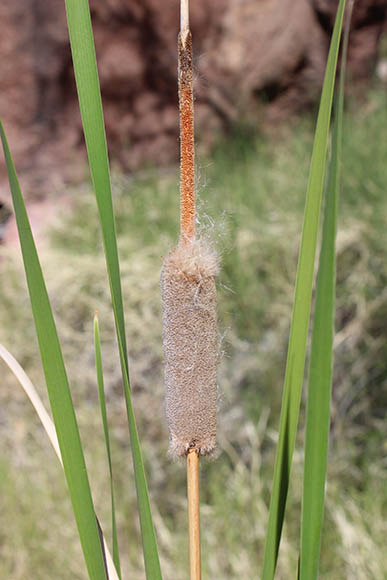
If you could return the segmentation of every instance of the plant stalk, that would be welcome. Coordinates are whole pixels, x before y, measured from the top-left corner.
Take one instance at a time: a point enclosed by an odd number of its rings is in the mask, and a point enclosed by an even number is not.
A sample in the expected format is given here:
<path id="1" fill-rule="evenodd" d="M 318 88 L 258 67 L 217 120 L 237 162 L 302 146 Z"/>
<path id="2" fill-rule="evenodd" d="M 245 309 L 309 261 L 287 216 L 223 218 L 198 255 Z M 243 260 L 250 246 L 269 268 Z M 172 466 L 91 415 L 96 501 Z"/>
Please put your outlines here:
<path id="1" fill-rule="evenodd" d="M 189 532 L 190 575 L 190 580 L 201 580 L 201 566 L 200 543 L 200 513 L 199 490 L 199 455 L 197 451 L 192 449 L 187 453 L 187 486 L 188 508 Z"/>

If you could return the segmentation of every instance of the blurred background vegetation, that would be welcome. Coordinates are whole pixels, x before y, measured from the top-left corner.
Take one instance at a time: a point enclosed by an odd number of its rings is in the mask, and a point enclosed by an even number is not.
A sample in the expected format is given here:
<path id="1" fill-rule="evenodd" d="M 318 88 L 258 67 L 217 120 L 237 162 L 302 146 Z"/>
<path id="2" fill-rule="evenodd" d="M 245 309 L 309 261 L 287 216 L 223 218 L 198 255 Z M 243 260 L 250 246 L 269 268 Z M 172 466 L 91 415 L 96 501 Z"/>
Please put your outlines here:
<path id="1" fill-rule="evenodd" d="M 317 103 L 336 2 L 318 0 L 264 1 L 196 0 L 191 18 L 195 43 L 198 187 L 201 234 L 214 240 L 223 261 L 218 287 L 219 343 L 219 445 L 217 461 L 202 461 L 201 479 L 204 577 L 219 580 L 257 578 L 262 561 L 298 251 Z M 94 196 L 89 185 L 74 87 L 63 6 L 38 0 L 3 1 L 0 12 L 6 34 L 0 36 L 1 76 L 0 108 L 20 176 L 64 352 L 98 513 L 109 538 L 108 472 L 95 376 L 92 323 L 95 310 L 99 313 L 117 496 L 119 536 L 125 577 L 141 580 L 144 576 L 135 490 L 108 284 Z M 387 576 L 385 541 L 387 534 L 386 428 L 387 390 L 387 244 L 386 149 L 387 121 L 385 8 L 385 0 L 357 0 L 349 50 L 349 76 L 337 250 L 337 306 L 331 431 L 326 506 L 320 578 L 328 580 L 384 580 Z M 178 132 L 175 52 L 178 12 L 174 2 L 91 1 L 111 159 L 134 404 L 146 466 L 165 579 L 186 579 L 187 561 L 185 466 L 166 457 L 168 439 L 163 408 L 163 377 L 159 275 L 163 258 L 176 241 L 178 229 Z M 28 400 L 5 366 L 0 362 L 0 577 L 15 580 L 86 579 L 86 572 L 62 472 Z M 48 403 L 2 159 L 0 170 L 0 340 L 23 365 L 48 407 Z M 303 406 L 285 529 L 277 572 L 280 580 L 296 577 L 302 473 Z"/>

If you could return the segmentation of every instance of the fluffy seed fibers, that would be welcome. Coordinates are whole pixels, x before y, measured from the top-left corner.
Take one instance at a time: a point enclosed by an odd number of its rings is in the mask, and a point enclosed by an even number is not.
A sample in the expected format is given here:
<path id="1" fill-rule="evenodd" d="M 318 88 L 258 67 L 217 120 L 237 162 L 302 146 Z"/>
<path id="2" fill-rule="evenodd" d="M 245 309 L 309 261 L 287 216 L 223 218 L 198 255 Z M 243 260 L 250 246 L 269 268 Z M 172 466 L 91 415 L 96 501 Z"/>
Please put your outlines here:
<path id="1" fill-rule="evenodd" d="M 163 308 L 163 337 L 165 364 L 166 414 L 170 437 L 169 453 L 180 457 L 193 448 L 203 455 L 210 454 L 215 449 L 216 439 L 216 418 L 217 396 L 216 378 L 217 356 L 216 297 L 215 279 L 218 272 L 218 258 L 214 250 L 201 241 L 182 241 L 170 253 L 164 263 L 161 276 L 162 304 Z"/>

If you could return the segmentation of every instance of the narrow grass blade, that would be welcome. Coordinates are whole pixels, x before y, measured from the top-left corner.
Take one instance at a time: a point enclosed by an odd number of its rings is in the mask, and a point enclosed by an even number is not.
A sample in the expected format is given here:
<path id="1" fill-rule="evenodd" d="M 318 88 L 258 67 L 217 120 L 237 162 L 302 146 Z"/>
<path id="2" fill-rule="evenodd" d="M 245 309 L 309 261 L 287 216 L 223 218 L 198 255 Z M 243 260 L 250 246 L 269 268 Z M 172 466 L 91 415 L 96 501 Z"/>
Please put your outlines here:
<path id="1" fill-rule="evenodd" d="M 310 358 L 309 385 L 306 423 L 304 476 L 301 533 L 300 580 L 310 580 L 317 579 L 323 517 L 330 417 L 330 409 L 332 374 L 335 301 L 335 283 L 336 263 L 335 240 L 336 236 L 338 199 L 340 183 L 340 169 L 342 137 L 345 67 L 349 32 L 350 14 L 348 14 L 344 34 L 339 87 L 336 104 L 329 175 L 324 212 L 324 222 L 318 272 Z"/>
<path id="2" fill-rule="evenodd" d="M 145 472 L 139 440 L 132 402 L 130 394 L 130 384 L 128 374 L 123 366 L 123 377 L 127 408 L 129 429 L 134 466 L 135 480 L 142 532 L 144 538 L 144 530 L 146 533 L 146 538 L 152 548 L 152 542 L 156 547 L 156 541 L 151 511 L 150 511 Z M 162 578 L 157 551 L 145 553 L 145 547 L 146 545 L 143 539 L 144 551 L 144 559 L 147 578 L 150 580 L 158 580 Z M 118 339 L 121 359 L 124 356 L 123 351 L 123 346 L 119 336 Z"/>
<path id="3" fill-rule="evenodd" d="M 128 418 L 134 468 L 146 572 L 148 578 L 154 580 L 162 578 L 145 474 L 130 394 L 128 361 L 118 255 L 111 190 L 108 159 L 101 98 L 93 37 L 88 0 L 66 0 L 65 2 L 78 96 L 91 174 L 97 201 L 102 232 L 119 348 Z"/>
<path id="4" fill-rule="evenodd" d="M 118 539 L 116 521 L 113 476 L 111 455 L 109 431 L 107 416 L 105 396 L 104 385 L 102 359 L 98 318 L 97 313 L 94 318 L 94 339 L 96 366 L 98 388 L 101 413 L 102 418 L 105 442 L 109 468 L 112 518 L 113 553 L 113 560 L 120 578 L 121 578 L 121 571 L 118 544 Z"/>
<path id="5" fill-rule="evenodd" d="M 80 109 L 89 161 L 90 170 L 97 201 L 100 219 L 115 318 L 124 348 L 124 352 L 127 352 L 119 263 L 113 209 L 109 166 L 100 90 L 93 37 L 88 0 L 65 0 L 68 26 Z M 125 366 L 128 367 L 127 357 L 125 354 Z"/>
<path id="6" fill-rule="evenodd" d="M 313 277 L 322 193 L 324 184 L 326 160 L 335 76 L 345 4 L 345 0 L 340 0 L 331 42 L 322 92 L 319 112 L 315 134 L 306 200 L 302 237 L 298 265 L 292 318 L 284 385 L 279 433 L 271 497 L 268 528 L 266 539 L 262 577 L 263 580 L 271 580 L 274 576 L 283 524 L 298 421 L 301 394 L 305 364 L 307 338 L 311 304 Z"/>
<path id="7" fill-rule="evenodd" d="M 27 281 L 45 377 L 66 477 L 81 542 L 90 579 L 102 580 L 106 578 L 104 559 L 102 551 L 81 442 L 60 346 L 53 316 L 29 222 L 13 162 L 3 127 L 0 121 L 0 135 L 2 141 L 23 257 Z"/>
<path id="8" fill-rule="evenodd" d="M 14 375 L 22 387 L 24 391 L 30 400 L 42 424 L 51 443 L 59 461 L 63 469 L 63 463 L 54 424 L 29 377 L 21 366 L 9 351 L 0 343 L 0 359 L 2 359 Z M 115 567 L 106 542 L 105 538 L 103 537 L 105 555 L 109 580 L 119 580 Z"/>

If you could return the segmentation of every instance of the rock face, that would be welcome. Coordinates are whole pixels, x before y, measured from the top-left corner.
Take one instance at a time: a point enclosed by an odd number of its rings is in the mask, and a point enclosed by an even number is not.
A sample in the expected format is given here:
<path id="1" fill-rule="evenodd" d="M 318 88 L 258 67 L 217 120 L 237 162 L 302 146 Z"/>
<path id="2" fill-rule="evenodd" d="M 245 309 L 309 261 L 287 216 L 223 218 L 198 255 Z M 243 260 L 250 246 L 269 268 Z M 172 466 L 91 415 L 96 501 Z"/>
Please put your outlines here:
<path id="1" fill-rule="evenodd" d="M 201 143 L 210 145 L 221 131 L 241 117 L 257 125 L 279 120 L 315 101 L 320 90 L 337 0 L 194 0 L 191 9 L 191 25 L 194 41 L 196 80 L 196 129 Z M 69 48 L 63 0 L 2 0 L 0 7 L 2 30 L 0 37 L 0 110 L 19 172 L 28 187 L 28 194 L 36 197 L 62 187 L 64 183 L 84 176 L 84 147 Z M 176 75 L 176 41 L 179 17 L 177 0 L 142 0 L 90 0 L 109 145 L 111 158 L 126 168 L 133 169 L 143 164 L 166 164 L 176 160 L 178 153 L 178 130 Z M 371 75 L 376 64 L 378 43 L 386 18 L 386 0 L 356 0 L 348 63 L 354 79 L 366 80 Z M 0 198 L 7 199 L 4 164 L 0 159 Z"/>

